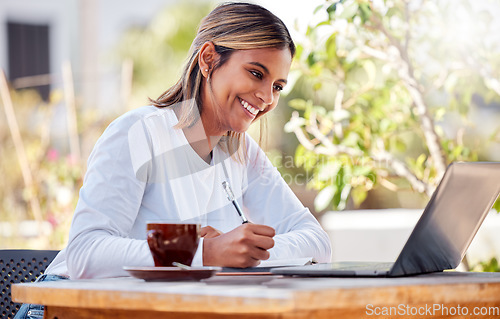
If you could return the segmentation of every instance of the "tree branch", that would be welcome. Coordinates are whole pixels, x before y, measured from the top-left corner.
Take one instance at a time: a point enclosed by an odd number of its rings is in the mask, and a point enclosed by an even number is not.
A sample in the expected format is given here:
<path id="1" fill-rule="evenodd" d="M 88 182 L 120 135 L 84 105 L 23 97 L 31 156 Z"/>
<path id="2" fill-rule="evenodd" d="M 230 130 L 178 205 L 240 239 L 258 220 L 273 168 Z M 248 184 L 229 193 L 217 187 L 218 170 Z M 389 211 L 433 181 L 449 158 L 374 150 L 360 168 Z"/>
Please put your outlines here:
<path id="1" fill-rule="evenodd" d="M 415 190 L 421 193 L 425 193 L 425 194 L 430 197 L 435 189 L 426 183 L 419 179 L 408 167 L 405 163 L 398 159 L 388 152 L 383 150 L 372 155 L 373 160 L 380 163 L 385 163 L 392 168 L 397 175 L 406 179 Z"/>
<path id="2" fill-rule="evenodd" d="M 408 51 L 403 47 L 395 37 L 391 35 L 383 25 L 381 20 L 376 15 L 372 15 L 371 19 L 374 24 L 374 27 L 384 34 L 388 38 L 390 43 L 398 50 L 400 58 L 398 70 L 399 70 L 399 75 L 412 98 L 414 107 L 418 116 L 419 116 L 427 146 L 432 160 L 436 169 L 438 182 L 444 174 L 446 167 L 446 161 L 439 138 L 435 130 L 433 121 L 428 111 L 428 108 L 424 100 L 423 94 L 413 73 L 413 69 L 408 55 Z"/>
<path id="3" fill-rule="evenodd" d="M 491 68 L 486 68 L 483 64 L 478 62 L 475 58 L 469 55 L 463 54 L 462 55 L 466 63 L 471 67 L 477 70 L 483 79 L 486 86 L 492 90 L 497 94 L 500 95 L 500 82 L 495 76 L 491 74 Z"/>
<path id="4" fill-rule="evenodd" d="M 362 52 L 370 56 L 383 61 L 390 62 L 390 59 L 387 53 L 383 52 L 384 51 L 377 50 L 371 47 L 364 45 L 361 49 Z"/>
<path id="5" fill-rule="evenodd" d="M 32 193 L 34 186 L 34 181 L 28 158 L 26 151 L 26 148 L 23 141 L 15 114 L 10 94 L 6 77 L 4 71 L 0 68 L 0 95 L 2 99 L 9 128 L 14 145 L 26 189 L 28 189 L 30 194 L 28 199 L 30 204 L 33 216 L 37 222 L 39 230 L 41 231 L 41 223 L 43 219 L 39 199 Z"/>
<path id="6" fill-rule="evenodd" d="M 341 153 L 346 154 L 353 156 L 362 156 L 363 152 L 343 145 L 333 144 L 318 128 L 316 119 L 316 115 L 313 111 L 311 114 L 310 123 L 306 128 L 307 131 L 312 134 L 315 138 L 319 140 L 324 147 L 319 146 L 315 149 L 323 154 L 333 156 Z"/>
<path id="7" fill-rule="evenodd" d="M 335 156 L 341 154 L 345 154 L 354 157 L 360 157 L 365 155 L 365 153 L 357 149 L 342 145 L 333 144 L 319 129 L 316 121 L 316 117 L 314 113 L 311 113 L 310 123 L 306 127 L 306 131 L 313 135 L 315 139 L 319 140 L 322 144 L 319 146 L 315 146 L 305 135 L 301 127 L 297 126 L 294 131 L 300 143 L 309 150 L 319 154 L 330 156 Z M 378 147 L 378 150 L 372 152 L 368 156 L 378 163 L 385 164 L 393 170 L 395 174 L 406 179 L 415 190 L 421 193 L 426 193 L 426 195 L 431 196 L 434 189 L 429 185 L 418 178 L 408 167 L 404 162 L 396 158 L 384 149 L 383 145 Z M 292 116 L 298 117 L 295 111 Z M 380 146 L 381 142 L 377 141 Z"/>
<path id="8" fill-rule="evenodd" d="M 71 154 L 78 163 L 81 161 L 80 140 L 78 133 L 77 122 L 76 105 L 75 101 L 74 84 L 73 75 L 71 65 L 69 61 L 65 61 L 62 66 L 63 80 L 64 94 L 66 105 L 66 109 L 67 121 L 70 149 Z"/>
<path id="9" fill-rule="evenodd" d="M 307 150 L 314 151 L 315 147 L 315 146 L 306 136 L 303 131 L 301 126 L 297 125 L 294 127 L 293 132 L 296 136 L 300 144 L 304 146 Z M 299 121 L 299 114 L 297 111 L 293 111 L 291 119 L 290 122 L 295 122 Z"/>
<path id="10" fill-rule="evenodd" d="M 334 105 L 334 110 L 337 111 L 341 111 L 342 109 L 344 95 L 345 89 L 345 85 L 341 82 L 340 82 L 337 90 Z M 335 135 L 340 139 L 344 138 L 343 137 L 343 133 L 342 126 L 340 122 L 336 123 L 334 123 L 334 129 Z"/>

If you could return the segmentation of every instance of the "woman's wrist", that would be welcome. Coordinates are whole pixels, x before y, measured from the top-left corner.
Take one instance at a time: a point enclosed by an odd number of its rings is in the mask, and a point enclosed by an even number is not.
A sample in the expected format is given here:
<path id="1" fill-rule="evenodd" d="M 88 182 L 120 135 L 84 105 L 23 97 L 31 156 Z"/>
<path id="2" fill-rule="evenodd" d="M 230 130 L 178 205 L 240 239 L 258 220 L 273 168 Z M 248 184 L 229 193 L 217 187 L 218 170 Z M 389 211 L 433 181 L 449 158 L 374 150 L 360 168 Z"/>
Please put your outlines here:
<path id="1" fill-rule="evenodd" d="M 213 243 L 214 239 L 212 238 L 203 238 L 203 242 L 201 246 L 202 250 L 202 262 L 203 266 L 216 266 L 215 261 L 214 263 L 213 247 Z"/>

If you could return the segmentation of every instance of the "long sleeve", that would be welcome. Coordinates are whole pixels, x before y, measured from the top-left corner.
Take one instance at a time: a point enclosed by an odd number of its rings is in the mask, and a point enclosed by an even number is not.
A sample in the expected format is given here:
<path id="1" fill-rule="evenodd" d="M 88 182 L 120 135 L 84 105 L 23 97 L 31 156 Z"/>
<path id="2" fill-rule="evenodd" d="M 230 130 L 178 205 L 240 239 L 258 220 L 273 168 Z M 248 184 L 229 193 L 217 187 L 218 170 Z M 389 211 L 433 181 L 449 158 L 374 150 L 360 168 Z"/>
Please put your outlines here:
<path id="1" fill-rule="evenodd" d="M 249 159 L 247 173 L 247 183 L 243 190 L 243 203 L 245 211 L 252 222 L 271 226 L 276 229 L 275 245 L 270 251 L 271 259 L 284 259 L 302 257 L 313 257 L 319 262 L 329 262 L 331 258 L 331 245 L 329 237 L 309 210 L 299 200 L 264 153 L 252 139 L 247 139 Z"/>
<path id="2" fill-rule="evenodd" d="M 148 148 L 143 136 L 137 134 L 137 128 L 138 118 L 133 116 L 123 116 L 109 126 L 96 144 L 88 162 L 88 168 L 73 219 L 70 234 L 69 242 L 66 251 L 66 261 L 71 279 L 107 277 L 126 275 L 123 266 L 154 265 L 146 240 L 129 238 L 130 232 L 135 222 L 147 184 L 136 175 L 132 161 L 131 149 L 137 154 L 148 154 Z"/>
<path id="3" fill-rule="evenodd" d="M 195 222 L 214 227 L 225 232 L 232 230 L 242 223 L 222 191 L 221 181 L 225 180 L 218 164 L 208 165 L 195 154 L 180 130 L 175 129 L 177 119 L 172 109 L 158 109 L 151 106 L 131 111 L 114 121 L 106 130 L 96 144 L 89 158 L 87 171 L 71 227 L 68 245 L 58 256 L 48 269 L 53 273 L 68 274 L 72 279 L 128 276 L 122 266 L 153 266 L 154 262 L 146 240 L 146 225 L 150 221 Z M 243 208 L 252 222 L 266 224 L 276 229 L 275 247 L 270 250 L 271 258 L 277 259 L 304 256 L 311 256 L 320 261 L 327 261 L 331 258 L 329 238 L 314 217 L 299 201 L 254 141 L 249 139 L 248 155 L 250 159 L 248 165 L 242 165 L 226 158 L 230 168 L 228 177 Z M 202 240 L 201 240 L 192 265 L 202 265 Z M 216 148 L 214 154 L 222 152 Z"/>

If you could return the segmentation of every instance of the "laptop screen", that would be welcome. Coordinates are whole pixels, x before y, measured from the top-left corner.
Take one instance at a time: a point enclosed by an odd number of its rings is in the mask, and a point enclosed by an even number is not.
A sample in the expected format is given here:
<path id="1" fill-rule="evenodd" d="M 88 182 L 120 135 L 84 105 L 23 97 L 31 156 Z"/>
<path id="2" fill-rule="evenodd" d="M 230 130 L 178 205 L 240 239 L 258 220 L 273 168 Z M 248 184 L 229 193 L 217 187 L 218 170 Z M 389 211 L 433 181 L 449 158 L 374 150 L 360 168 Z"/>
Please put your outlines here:
<path id="1" fill-rule="evenodd" d="M 450 164 L 444 176 L 432 197 L 390 272 L 390 276 L 399 276 L 427 272 L 432 272 L 456 268 L 464 257 L 465 253 L 482 222 L 500 193 L 500 163 L 466 162 Z"/>

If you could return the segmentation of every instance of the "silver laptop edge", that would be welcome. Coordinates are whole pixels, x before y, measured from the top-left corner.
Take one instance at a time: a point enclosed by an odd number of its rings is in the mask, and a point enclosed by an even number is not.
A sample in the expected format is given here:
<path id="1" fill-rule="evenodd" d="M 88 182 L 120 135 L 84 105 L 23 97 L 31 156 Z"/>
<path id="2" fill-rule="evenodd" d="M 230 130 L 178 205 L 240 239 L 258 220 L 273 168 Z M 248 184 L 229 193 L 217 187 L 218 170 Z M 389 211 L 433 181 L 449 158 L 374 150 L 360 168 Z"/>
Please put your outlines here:
<path id="1" fill-rule="evenodd" d="M 360 268 L 360 263 L 341 262 L 300 267 L 291 267 L 277 268 L 270 271 L 275 274 L 290 275 L 319 276 L 401 276 L 441 271 L 456 268 L 460 263 L 479 228 L 500 193 L 500 163 L 494 162 L 454 162 L 449 165 L 443 177 L 428 203 L 397 259 L 395 263 L 385 263 L 386 269 L 366 268 Z"/>

